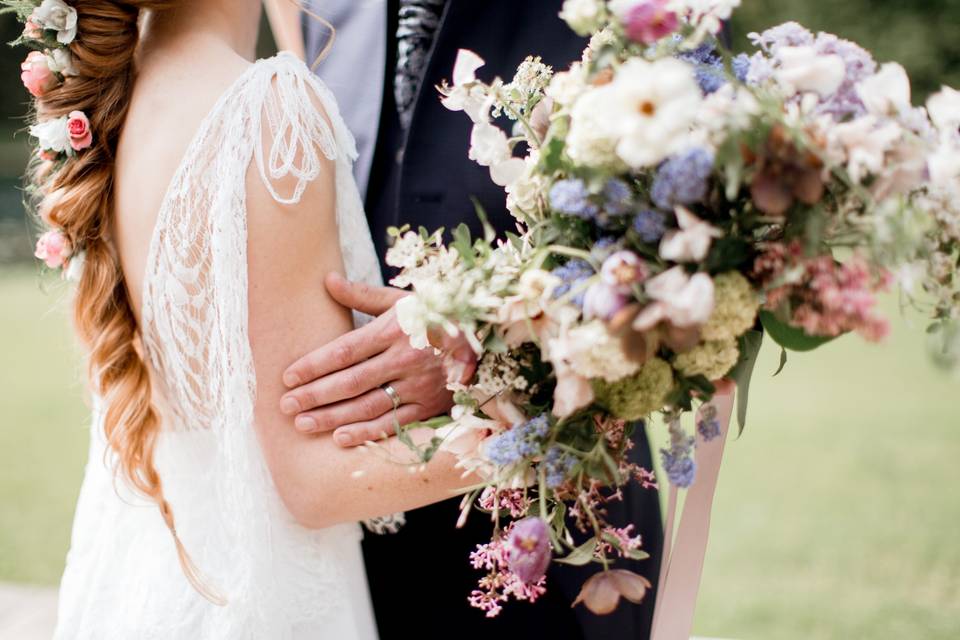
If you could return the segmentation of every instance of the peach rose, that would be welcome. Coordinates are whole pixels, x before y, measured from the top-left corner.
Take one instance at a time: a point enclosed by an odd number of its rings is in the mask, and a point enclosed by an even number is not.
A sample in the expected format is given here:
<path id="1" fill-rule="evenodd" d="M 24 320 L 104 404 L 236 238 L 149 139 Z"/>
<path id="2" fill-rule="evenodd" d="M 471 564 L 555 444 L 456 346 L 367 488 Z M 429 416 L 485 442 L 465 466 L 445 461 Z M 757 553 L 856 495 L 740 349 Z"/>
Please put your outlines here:
<path id="1" fill-rule="evenodd" d="M 93 139 L 89 121 L 86 115 L 80 111 L 72 111 L 68 116 L 67 128 L 70 140 L 70 145 L 76 152 L 90 147 Z"/>
<path id="2" fill-rule="evenodd" d="M 43 261 L 51 269 L 59 268 L 64 265 L 70 253 L 69 241 L 59 230 L 50 230 L 42 235 L 38 240 L 34 256 Z"/>
<path id="3" fill-rule="evenodd" d="M 38 51 L 31 51 L 21 65 L 21 79 L 24 85 L 33 96 L 39 98 L 56 85 L 57 79 L 54 73 L 50 70 L 46 55 Z"/>

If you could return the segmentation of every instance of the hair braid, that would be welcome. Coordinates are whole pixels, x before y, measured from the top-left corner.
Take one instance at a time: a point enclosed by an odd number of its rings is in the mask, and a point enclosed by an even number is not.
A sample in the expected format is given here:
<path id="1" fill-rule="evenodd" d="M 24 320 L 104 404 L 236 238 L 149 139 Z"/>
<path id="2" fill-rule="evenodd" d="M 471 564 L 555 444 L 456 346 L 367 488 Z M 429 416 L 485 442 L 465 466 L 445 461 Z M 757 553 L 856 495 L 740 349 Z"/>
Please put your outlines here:
<path id="1" fill-rule="evenodd" d="M 176 0 L 67 0 L 77 13 L 77 36 L 69 46 L 76 71 L 36 100 L 37 120 L 62 117 L 76 110 L 88 114 L 93 141 L 90 147 L 56 165 L 36 155 L 29 174 L 38 210 L 46 221 L 62 232 L 72 247 L 82 248 L 85 258 L 74 301 L 74 324 L 89 353 L 89 377 L 95 392 L 105 401 L 104 428 L 107 442 L 116 455 L 118 471 L 140 492 L 157 503 L 163 519 L 173 536 L 185 575 L 201 594 L 217 604 L 223 599 L 206 586 L 177 535 L 173 513 L 164 495 L 162 483 L 154 463 L 154 451 L 161 422 L 152 401 L 149 369 L 143 359 L 140 335 L 117 256 L 110 243 L 116 152 L 128 108 L 135 77 L 134 57 L 139 39 L 139 18 L 143 9 L 164 9 L 178 4 Z"/>

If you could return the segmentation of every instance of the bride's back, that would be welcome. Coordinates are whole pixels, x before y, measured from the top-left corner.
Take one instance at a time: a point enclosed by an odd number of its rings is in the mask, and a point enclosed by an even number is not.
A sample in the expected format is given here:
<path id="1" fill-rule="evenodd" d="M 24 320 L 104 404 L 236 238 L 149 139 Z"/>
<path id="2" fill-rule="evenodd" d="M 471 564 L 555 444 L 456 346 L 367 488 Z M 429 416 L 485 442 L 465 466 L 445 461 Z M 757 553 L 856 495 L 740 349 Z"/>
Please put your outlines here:
<path id="1" fill-rule="evenodd" d="M 113 237 L 134 311 L 139 318 L 148 252 L 161 205 L 171 182 L 201 124 L 218 99 L 250 64 L 217 39 L 181 37 L 171 42 L 164 32 L 155 34 L 148 31 L 139 51 L 137 77 L 118 147 L 115 172 Z"/>

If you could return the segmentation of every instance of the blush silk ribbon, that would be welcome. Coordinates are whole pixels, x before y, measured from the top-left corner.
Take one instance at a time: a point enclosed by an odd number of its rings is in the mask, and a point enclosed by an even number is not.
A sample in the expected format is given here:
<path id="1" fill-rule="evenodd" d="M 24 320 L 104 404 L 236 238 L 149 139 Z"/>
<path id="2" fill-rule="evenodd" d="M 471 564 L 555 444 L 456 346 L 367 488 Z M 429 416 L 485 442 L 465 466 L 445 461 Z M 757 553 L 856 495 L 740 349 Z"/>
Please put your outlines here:
<path id="1" fill-rule="evenodd" d="M 690 636 L 702 574 L 708 537 L 712 507 L 724 448 L 734 404 L 734 392 L 732 388 L 716 394 L 710 402 L 700 407 L 697 413 L 696 424 L 700 424 L 705 409 L 711 405 L 716 411 L 716 418 L 720 426 L 720 434 L 708 441 L 695 429 L 697 444 L 695 451 L 696 473 L 695 481 L 688 490 L 674 540 L 675 517 L 678 499 L 678 488 L 670 486 L 658 591 L 655 605 L 651 640 L 688 640 Z"/>

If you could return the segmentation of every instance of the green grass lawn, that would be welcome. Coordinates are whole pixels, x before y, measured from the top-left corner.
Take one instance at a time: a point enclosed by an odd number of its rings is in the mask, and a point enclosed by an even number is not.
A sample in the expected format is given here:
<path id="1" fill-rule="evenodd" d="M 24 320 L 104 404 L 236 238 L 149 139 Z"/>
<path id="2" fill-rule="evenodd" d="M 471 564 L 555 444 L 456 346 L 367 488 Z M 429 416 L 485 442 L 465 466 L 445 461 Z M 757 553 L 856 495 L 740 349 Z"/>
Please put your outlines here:
<path id="1" fill-rule="evenodd" d="M 883 347 L 869 346 L 854 336 L 837 341 L 815 354 L 794 355 L 783 374 L 773 380 L 779 352 L 766 344 L 755 377 L 747 431 L 729 445 L 721 478 L 696 627 L 697 634 L 746 639 L 885 638 L 954 639 L 960 631 L 960 503 L 956 492 L 960 482 L 960 410 L 960 380 L 932 368 L 924 352 L 922 322 L 911 328 L 897 316 L 891 340 Z M 86 417 L 79 366 L 56 282 L 43 288 L 33 270 L 0 271 L 0 355 L 0 579 L 55 584 L 61 569 L 86 449 Z"/>

